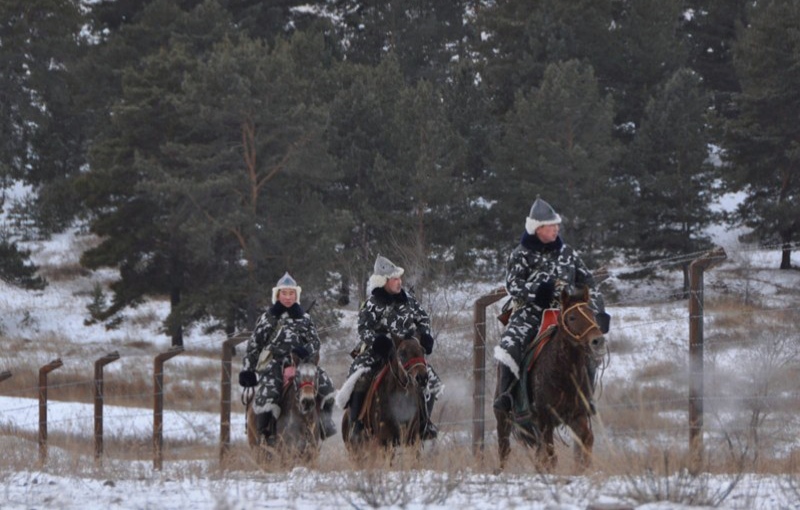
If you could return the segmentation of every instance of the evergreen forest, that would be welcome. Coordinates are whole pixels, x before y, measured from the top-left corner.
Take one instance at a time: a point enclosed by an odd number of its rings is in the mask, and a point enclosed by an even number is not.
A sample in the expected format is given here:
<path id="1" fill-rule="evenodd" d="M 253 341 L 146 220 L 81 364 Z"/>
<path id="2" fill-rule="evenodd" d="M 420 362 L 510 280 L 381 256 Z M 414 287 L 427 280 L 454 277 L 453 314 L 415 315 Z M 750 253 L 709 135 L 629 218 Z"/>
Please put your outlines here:
<path id="1" fill-rule="evenodd" d="M 418 291 L 466 278 L 500 278 L 509 251 L 518 243 L 531 203 L 540 195 L 563 216 L 562 235 L 595 269 L 618 257 L 642 263 L 669 258 L 681 263 L 712 247 L 705 227 L 722 223 L 751 228 L 750 240 L 782 250 L 781 269 L 792 270 L 791 255 L 800 242 L 800 0 L 1 0 L 0 7 L 0 195 L 6 214 L 0 233 L 0 279 L 32 290 L 46 285 L 20 243 L 77 228 L 101 240 L 81 256 L 86 270 L 118 269 L 110 302 L 91 314 L 111 326 L 119 312 L 153 295 L 168 296 L 172 308 L 164 330 L 180 346 L 184 329 L 199 323 L 231 333 L 252 326 L 275 281 L 288 270 L 322 310 L 362 300 L 365 282 L 379 253 L 406 268 L 407 283 Z M 739 208 L 724 215 L 713 207 L 720 195 L 739 193 Z"/>

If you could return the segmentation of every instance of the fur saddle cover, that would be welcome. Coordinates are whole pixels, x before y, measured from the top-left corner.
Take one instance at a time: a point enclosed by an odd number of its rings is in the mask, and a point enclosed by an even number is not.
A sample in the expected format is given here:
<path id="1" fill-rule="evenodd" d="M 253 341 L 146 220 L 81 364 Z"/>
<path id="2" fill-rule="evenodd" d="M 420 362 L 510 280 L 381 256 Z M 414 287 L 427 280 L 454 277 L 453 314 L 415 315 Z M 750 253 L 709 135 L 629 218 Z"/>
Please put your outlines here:
<path id="1" fill-rule="evenodd" d="M 554 335 L 560 313 L 560 309 L 547 309 L 543 311 L 541 324 L 534 340 L 527 345 L 523 354 L 523 365 L 526 370 L 522 370 L 520 380 L 516 382 L 511 392 L 514 402 L 512 416 L 516 424 L 526 430 L 535 430 L 535 425 L 533 419 L 533 411 L 527 389 L 528 381 L 535 363 L 544 347 Z"/>

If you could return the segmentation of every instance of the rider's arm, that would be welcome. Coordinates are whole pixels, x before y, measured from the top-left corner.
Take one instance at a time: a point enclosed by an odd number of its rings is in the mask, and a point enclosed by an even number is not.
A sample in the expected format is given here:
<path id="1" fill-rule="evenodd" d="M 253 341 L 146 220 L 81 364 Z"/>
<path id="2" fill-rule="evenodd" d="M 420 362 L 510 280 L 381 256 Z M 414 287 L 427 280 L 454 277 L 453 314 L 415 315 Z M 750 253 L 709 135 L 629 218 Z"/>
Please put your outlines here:
<path id="1" fill-rule="evenodd" d="M 272 332 L 274 325 L 271 319 L 269 312 L 264 312 L 259 318 L 251 336 L 248 341 L 245 355 L 243 361 L 243 370 L 247 370 L 251 371 L 255 370 L 259 356 Z"/>
<path id="2" fill-rule="evenodd" d="M 310 316 L 306 315 L 304 318 L 304 323 L 303 327 L 304 331 L 303 338 L 304 336 L 304 347 L 308 350 L 310 357 L 313 357 L 320 352 L 321 344 L 320 339 L 314 323 Z"/>
<path id="3" fill-rule="evenodd" d="M 523 249 L 516 248 L 509 257 L 506 275 L 506 290 L 515 300 L 530 303 L 534 302 L 536 297 L 536 293 L 540 285 L 551 278 L 550 271 L 537 270 L 537 268 L 532 267 Z"/>
<path id="4" fill-rule="evenodd" d="M 359 338 L 366 348 L 371 348 L 375 338 L 378 334 L 377 331 L 380 325 L 380 315 L 376 308 L 376 304 L 372 299 L 368 299 L 363 305 L 359 313 L 357 329 Z"/>

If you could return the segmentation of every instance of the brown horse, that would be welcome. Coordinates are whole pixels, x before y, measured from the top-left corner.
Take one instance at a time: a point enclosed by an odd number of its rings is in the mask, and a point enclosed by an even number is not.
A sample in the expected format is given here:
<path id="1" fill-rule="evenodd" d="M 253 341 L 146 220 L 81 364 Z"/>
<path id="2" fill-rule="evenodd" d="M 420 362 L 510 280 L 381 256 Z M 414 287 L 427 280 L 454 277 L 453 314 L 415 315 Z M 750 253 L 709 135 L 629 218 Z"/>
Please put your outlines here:
<path id="1" fill-rule="evenodd" d="M 319 409 L 317 403 L 317 365 L 311 362 L 300 362 L 293 353 L 293 364 L 284 368 L 284 387 L 280 404 L 281 412 L 268 439 L 258 431 L 256 414 L 252 405 L 252 392 L 246 403 L 247 436 L 249 445 L 259 453 L 259 460 L 270 460 L 276 453 L 283 463 L 292 464 L 298 460 L 307 463 L 315 461 L 318 456 L 321 444 L 321 430 Z"/>
<path id="2" fill-rule="evenodd" d="M 579 465 L 586 467 L 590 464 L 594 438 L 591 423 L 592 412 L 590 405 L 593 393 L 593 383 L 588 376 L 587 365 L 592 357 L 596 358 L 605 350 L 605 340 L 589 306 L 589 288 L 584 288 L 582 292 L 572 295 L 564 291 L 561 296 L 561 308 L 557 324 L 526 349 L 524 372 L 521 381 L 526 383 L 524 388 L 517 384 L 514 393 L 515 403 L 510 414 L 495 409 L 501 470 L 510 452 L 509 436 L 512 434 L 526 446 L 537 448 L 537 458 L 543 468 L 549 470 L 555 467 L 557 460 L 554 443 L 554 433 L 557 427 L 565 425 L 571 429 L 575 437 L 574 454 Z M 522 406 L 520 402 L 526 398 L 528 406 Z M 499 391 L 499 385 L 495 392 L 495 398 Z"/>
<path id="3" fill-rule="evenodd" d="M 362 408 L 361 415 L 364 425 L 364 434 L 357 437 L 351 437 L 349 413 L 344 413 L 342 424 L 342 433 L 345 444 L 351 454 L 357 457 L 365 453 L 367 445 L 380 446 L 389 451 L 398 446 L 421 447 L 420 421 L 423 417 L 425 403 L 422 391 L 427 386 L 428 378 L 425 352 L 417 338 L 404 339 L 394 336 L 395 346 L 384 367 L 375 374 Z"/>

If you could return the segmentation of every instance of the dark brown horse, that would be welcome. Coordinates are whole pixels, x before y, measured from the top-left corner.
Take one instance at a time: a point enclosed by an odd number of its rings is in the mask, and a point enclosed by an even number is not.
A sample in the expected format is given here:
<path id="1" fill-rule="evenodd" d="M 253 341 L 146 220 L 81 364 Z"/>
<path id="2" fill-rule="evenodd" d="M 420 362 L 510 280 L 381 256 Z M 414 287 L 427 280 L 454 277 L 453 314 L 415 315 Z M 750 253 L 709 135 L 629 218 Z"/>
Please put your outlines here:
<path id="1" fill-rule="evenodd" d="M 423 417 L 425 403 L 422 391 L 428 383 L 427 365 L 424 357 L 425 351 L 416 338 L 406 339 L 394 337 L 395 348 L 390 355 L 385 366 L 374 377 L 362 407 L 361 416 L 364 423 L 364 437 L 351 437 L 349 413 L 343 414 L 342 433 L 345 444 L 352 455 L 359 456 L 370 446 L 380 446 L 387 450 L 400 446 L 421 447 L 420 422 Z"/>
<path id="2" fill-rule="evenodd" d="M 593 390 L 587 369 L 590 358 L 599 356 L 605 349 L 604 337 L 589 306 L 589 291 L 586 287 L 582 292 L 572 295 L 562 291 L 560 312 L 557 325 L 526 349 L 525 365 L 520 368 L 526 373 L 520 379 L 526 385 L 517 384 L 514 393 L 515 403 L 510 414 L 495 409 L 501 470 L 510 452 L 509 436 L 512 434 L 526 446 L 537 448 L 537 458 L 542 467 L 547 470 L 554 468 L 557 462 L 554 443 L 554 432 L 561 424 L 569 427 L 575 435 L 574 451 L 577 462 L 584 467 L 590 465 L 594 438 L 591 422 L 592 412 L 590 406 Z M 520 405 L 526 396 L 528 405 Z M 496 398 L 499 386 L 494 393 Z"/>
<path id="3" fill-rule="evenodd" d="M 281 413 L 275 424 L 274 430 L 268 440 L 257 429 L 256 415 L 251 404 L 252 398 L 246 403 L 247 409 L 246 413 L 248 442 L 252 448 L 256 449 L 262 460 L 269 460 L 276 454 L 284 464 L 292 464 L 298 461 L 306 463 L 315 461 L 319 453 L 321 442 L 320 416 L 317 401 L 317 366 L 311 362 L 301 362 L 292 354 L 294 364 L 287 366 L 284 372 L 284 388 L 280 403 Z"/>

